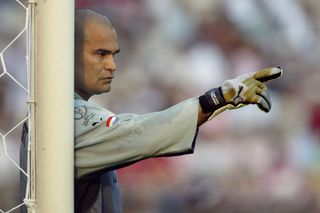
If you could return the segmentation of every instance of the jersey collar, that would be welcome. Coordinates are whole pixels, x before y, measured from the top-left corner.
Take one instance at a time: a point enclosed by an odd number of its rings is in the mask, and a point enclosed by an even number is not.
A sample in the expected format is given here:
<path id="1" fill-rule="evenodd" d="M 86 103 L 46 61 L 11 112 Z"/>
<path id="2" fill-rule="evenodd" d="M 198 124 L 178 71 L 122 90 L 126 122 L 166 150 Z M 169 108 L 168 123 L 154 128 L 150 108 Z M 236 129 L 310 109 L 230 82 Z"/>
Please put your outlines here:
<path id="1" fill-rule="evenodd" d="M 75 92 L 74 93 L 74 99 L 79 100 L 84 100 L 80 95 Z"/>

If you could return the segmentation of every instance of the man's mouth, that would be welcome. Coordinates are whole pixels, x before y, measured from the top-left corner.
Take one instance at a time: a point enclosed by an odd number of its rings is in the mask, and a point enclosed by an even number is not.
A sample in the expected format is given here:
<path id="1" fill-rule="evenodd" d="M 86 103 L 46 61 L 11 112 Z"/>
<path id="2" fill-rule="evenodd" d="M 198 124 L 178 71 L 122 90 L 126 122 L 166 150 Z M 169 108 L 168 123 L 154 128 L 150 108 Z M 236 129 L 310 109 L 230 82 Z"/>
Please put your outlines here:
<path id="1" fill-rule="evenodd" d="M 102 78 L 100 79 L 109 83 L 111 83 L 113 78 L 115 77 L 104 77 L 106 78 Z"/>

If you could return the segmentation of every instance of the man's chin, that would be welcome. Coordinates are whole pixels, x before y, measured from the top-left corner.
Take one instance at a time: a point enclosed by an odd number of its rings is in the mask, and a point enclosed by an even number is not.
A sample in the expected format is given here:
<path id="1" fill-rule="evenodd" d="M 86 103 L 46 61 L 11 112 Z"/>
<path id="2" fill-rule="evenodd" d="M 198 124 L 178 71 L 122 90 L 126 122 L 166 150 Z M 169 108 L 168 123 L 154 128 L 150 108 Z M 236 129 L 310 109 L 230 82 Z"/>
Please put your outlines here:
<path id="1" fill-rule="evenodd" d="M 103 90 L 99 91 L 99 94 L 106 93 L 110 92 L 111 91 L 111 87 L 107 87 L 109 88 L 104 88 Z"/>

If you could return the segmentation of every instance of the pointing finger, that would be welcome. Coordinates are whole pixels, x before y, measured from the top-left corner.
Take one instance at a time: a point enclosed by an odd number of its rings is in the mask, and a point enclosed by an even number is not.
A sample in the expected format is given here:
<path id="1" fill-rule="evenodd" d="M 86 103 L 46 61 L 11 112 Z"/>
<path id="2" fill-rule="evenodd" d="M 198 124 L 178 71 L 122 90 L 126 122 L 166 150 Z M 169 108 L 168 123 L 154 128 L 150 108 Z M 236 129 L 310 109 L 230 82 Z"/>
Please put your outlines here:
<path id="1" fill-rule="evenodd" d="M 279 67 L 270 67 L 272 68 L 268 68 L 260 70 L 254 73 L 253 74 L 253 78 L 261 82 L 265 82 L 276 79 L 282 76 L 283 72 L 283 70 Z"/>

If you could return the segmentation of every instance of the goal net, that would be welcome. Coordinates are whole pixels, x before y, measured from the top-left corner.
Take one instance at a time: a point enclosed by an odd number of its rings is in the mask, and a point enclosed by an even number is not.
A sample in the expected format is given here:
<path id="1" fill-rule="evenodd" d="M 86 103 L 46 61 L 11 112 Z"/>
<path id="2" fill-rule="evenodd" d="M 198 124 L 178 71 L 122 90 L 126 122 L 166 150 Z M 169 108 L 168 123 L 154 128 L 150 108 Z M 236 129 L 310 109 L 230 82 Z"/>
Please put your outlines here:
<path id="1" fill-rule="evenodd" d="M 72 1 L 57 0 L 51 1 L 23 0 L 16 0 L 10 1 L 0 0 L 0 119 L 0 191 L 1 195 L 0 204 L 0 213 L 19 212 L 73 212 L 73 68 L 74 6 Z"/>

